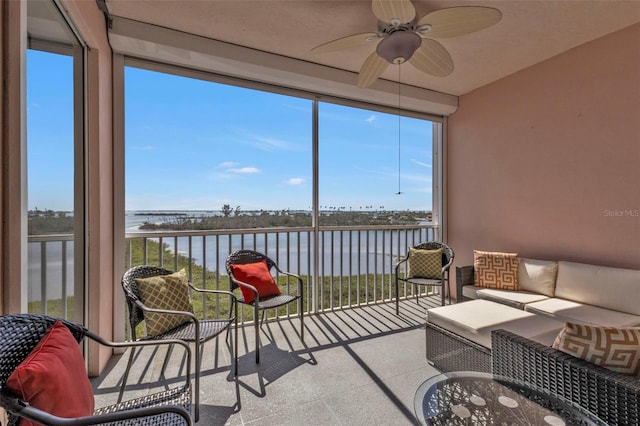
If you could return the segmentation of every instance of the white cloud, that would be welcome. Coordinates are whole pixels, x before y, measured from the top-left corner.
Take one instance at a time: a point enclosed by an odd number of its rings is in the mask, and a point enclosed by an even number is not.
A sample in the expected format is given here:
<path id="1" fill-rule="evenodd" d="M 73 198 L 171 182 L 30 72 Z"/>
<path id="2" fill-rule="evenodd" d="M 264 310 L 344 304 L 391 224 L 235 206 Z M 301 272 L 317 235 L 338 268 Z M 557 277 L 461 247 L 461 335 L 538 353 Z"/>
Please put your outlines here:
<path id="1" fill-rule="evenodd" d="M 371 123 L 376 120 L 376 116 L 375 115 L 371 115 L 364 121 L 368 121 L 366 122 Z"/>
<path id="2" fill-rule="evenodd" d="M 433 166 L 430 164 L 426 163 L 413 159 L 411 159 L 411 163 L 412 162 L 415 164 L 425 167 L 431 168 Z"/>
<path id="3" fill-rule="evenodd" d="M 241 168 L 237 168 L 229 169 L 228 171 L 235 173 L 242 174 L 248 174 L 259 173 L 260 171 L 258 168 L 254 167 L 243 167 Z"/>
<path id="4" fill-rule="evenodd" d="M 300 185 L 304 183 L 304 179 L 302 178 L 291 178 L 284 182 L 288 185 L 297 186 L 295 185 Z"/>
<path id="5" fill-rule="evenodd" d="M 290 149 L 290 145 L 288 142 L 268 137 L 253 136 L 253 143 L 256 148 L 261 149 L 267 151 L 282 150 L 286 150 Z"/>
<path id="6" fill-rule="evenodd" d="M 151 151 L 155 149 L 155 147 L 151 145 L 147 145 L 143 146 L 133 146 L 132 149 L 138 151 Z"/>
<path id="7" fill-rule="evenodd" d="M 226 161 L 219 164 L 219 167 L 224 168 L 229 168 L 234 167 L 238 165 L 238 163 L 230 161 Z"/>

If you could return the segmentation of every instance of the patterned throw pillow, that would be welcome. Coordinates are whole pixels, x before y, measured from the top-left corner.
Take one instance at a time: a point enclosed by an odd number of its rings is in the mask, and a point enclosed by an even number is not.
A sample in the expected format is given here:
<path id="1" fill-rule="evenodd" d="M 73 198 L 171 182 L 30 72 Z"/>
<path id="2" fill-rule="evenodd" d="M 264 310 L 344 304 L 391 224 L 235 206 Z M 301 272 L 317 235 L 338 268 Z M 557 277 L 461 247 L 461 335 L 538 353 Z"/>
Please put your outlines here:
<path id="1" fill-rule="evenodd" d="M 183 311 L 194 313 L 193 307 L 190 296 L 188 284 L 188 279 L 184 269 L 172 274 L 143 278 L 136 278 L 135 280 L 139 290 L 142 301 L 148 308 L 178 311 Z M 187 322 L 191 321 L 190 317 L 183 315 L 175 315 L 145 312 L 145 319 L 148 335 L 155 336 L 162 334 Z"/>
<path id="2" fill-rule="evenodd" d="M 640 327 L 621 328 L 594 326 L 582 324 L 567 323 L 553 343 L 552 347 L 576 357 L 620 373 L 640 377 Z"/>
<path id="3" fill-rule="evenodd" d="M 509 290 L 518 290 L 518 263 L 518 253 L 487 252 L 474 250 L 474 278 L 476 286 L 489 288 Z"/>
<path id="4" fill-rule="evenodd" d="M 410 277 L 415 277 L 435 279 L 442 279 L 442 249 L 431 250 L 410 248 L 409 251 L 409 257 L 407 269 L 407 275 Z"/>

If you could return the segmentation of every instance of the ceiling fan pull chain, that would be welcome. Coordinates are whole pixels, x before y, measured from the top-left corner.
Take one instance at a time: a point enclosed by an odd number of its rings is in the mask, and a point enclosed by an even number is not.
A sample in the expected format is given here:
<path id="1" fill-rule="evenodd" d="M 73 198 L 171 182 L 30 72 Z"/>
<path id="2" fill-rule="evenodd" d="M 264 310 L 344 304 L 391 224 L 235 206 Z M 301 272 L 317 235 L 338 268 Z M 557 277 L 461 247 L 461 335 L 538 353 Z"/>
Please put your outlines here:
<path id="1" fill-rule="evenodd" d="M 400 64 L 397 65 L 398 69 L 398 190 L 397 195 L 402 195 L 401 188 L 401 69 Z"/>

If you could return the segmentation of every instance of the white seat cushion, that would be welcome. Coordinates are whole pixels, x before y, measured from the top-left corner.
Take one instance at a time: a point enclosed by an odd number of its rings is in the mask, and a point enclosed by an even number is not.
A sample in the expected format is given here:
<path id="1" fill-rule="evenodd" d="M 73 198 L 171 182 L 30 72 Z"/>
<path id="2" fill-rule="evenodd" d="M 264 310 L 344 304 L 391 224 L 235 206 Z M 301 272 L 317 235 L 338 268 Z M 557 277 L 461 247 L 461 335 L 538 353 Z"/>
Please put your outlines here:
<path id="1" fill-rule="evenodd" d="M 477 292 L 485 287 L 481 287 L 473 285 L 466 285 L 462 287 L 462 293 L 463 297 L 473 299 L 478 299 L 478 297 Z"/>
<path id="2" fill-rule="evenodd" d="M 548 297 L 542 294 L 525 291 L 515 291 L 491 289 L 481 289 L 476 292 L 479 299 L 484 299 L 507 305 L 519 309 L 523 309 L 525 304 L 548 299 Z"/>
<path id="3" fill-rule="evenodd" d="M 631 327 L 640 325 L 640 316 L 612 310 L 558 298 L 551 298 L 543 301 L 530 303 L 525 306 L 525 311 L 547 316 L 563 322 L 575 322 L 614 327 Z"/>
<path id="4" fill-rule="evenodd" d="M 504 329 L 525 337 L 531 338 L 555 331 L 550 341 L 539 342 L 550 346 L 557 335 L 565 324 L 547 317 L 486 300 L 480 299 L 461 303 L 429 309 L 427 313 L 427 321 L 441 327 L 457 335 L 491 349 L 491 330 Z"/>

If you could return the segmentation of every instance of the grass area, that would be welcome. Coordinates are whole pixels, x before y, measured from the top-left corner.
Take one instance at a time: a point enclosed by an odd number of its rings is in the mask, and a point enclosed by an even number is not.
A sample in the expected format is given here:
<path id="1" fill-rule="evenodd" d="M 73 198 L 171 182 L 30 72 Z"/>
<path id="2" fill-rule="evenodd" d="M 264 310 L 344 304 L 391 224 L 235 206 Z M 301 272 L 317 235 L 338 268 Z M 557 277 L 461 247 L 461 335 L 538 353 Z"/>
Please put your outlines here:
<path id="1" fill-rule="evenodd" d="M 395 295 L 394 274 L 362 274 L 349 276 L 324 276 L 318 288 L 319 309 L 323 310 L 340 308 L 349 305 L 374 303 L 385 300 L 391 300 Z M 178 270 L 184 268 L 196 287 L 229 291 L 229 277 L 225 274 L 219 274 L 215 271 L 207 270 L 181 254 L 176 257 L 165 243 L 161 248 L 159 243 L 151 240 L 146 240 L 147 247 L 143 247 L 144 240 L 140 238 L 131 240 L 126 249 L 125 259 L 133 265 L 151 264 L 174 270 L 177 261 Z M 194 311 L 199 318 L 226 318 L 230 312 L 230 298 L 225 296 L 198 293 L 194 292 L 193 297 Z M 47 301 L 47 315 L 73 319 L 74 301 L 72 296 L 67 299 L 66 317 L 62 312 L 62 303 L 60 299 Z M 267 313 L 269 318 L 287 315 L 296 315 L 298 311 L 297 302 L 280 308 L 276 311 L 272 310 Z M 305 282 L 303 308 L 306 313 L 309 309 L 310 291 L 310 282 L 303 276 Z M 253 307 L 240 305 L 242 321 L 253 321 Z M 277 283 L 283 290 L 290 286 L 297 287 L 297 282 L 285 276 L 280 276 Z M 29 312 L 41 313 L 41 301 L 29 303 Z M 407 296 L 413 295 L 413 288 L 407 287 Z M 238 290 L 235 294 L 240 295 Z"/>
<path id="2" fill-rule="evenodd" d="M 62 299 L 53 299 L 47 300 L 46 310 L 44 310 L 42 305 L 42 301 L 37 301 L 29 302 L 28 307 L 28 313 L 40 313 L 44 312 L 48 315 L 54 317 L 61 318 L 65 318 L 74 319 L 74 297 L 72 296 L 67 297 L 66 311 L 66 315 L 62 313 L 64 309 Z"/>

